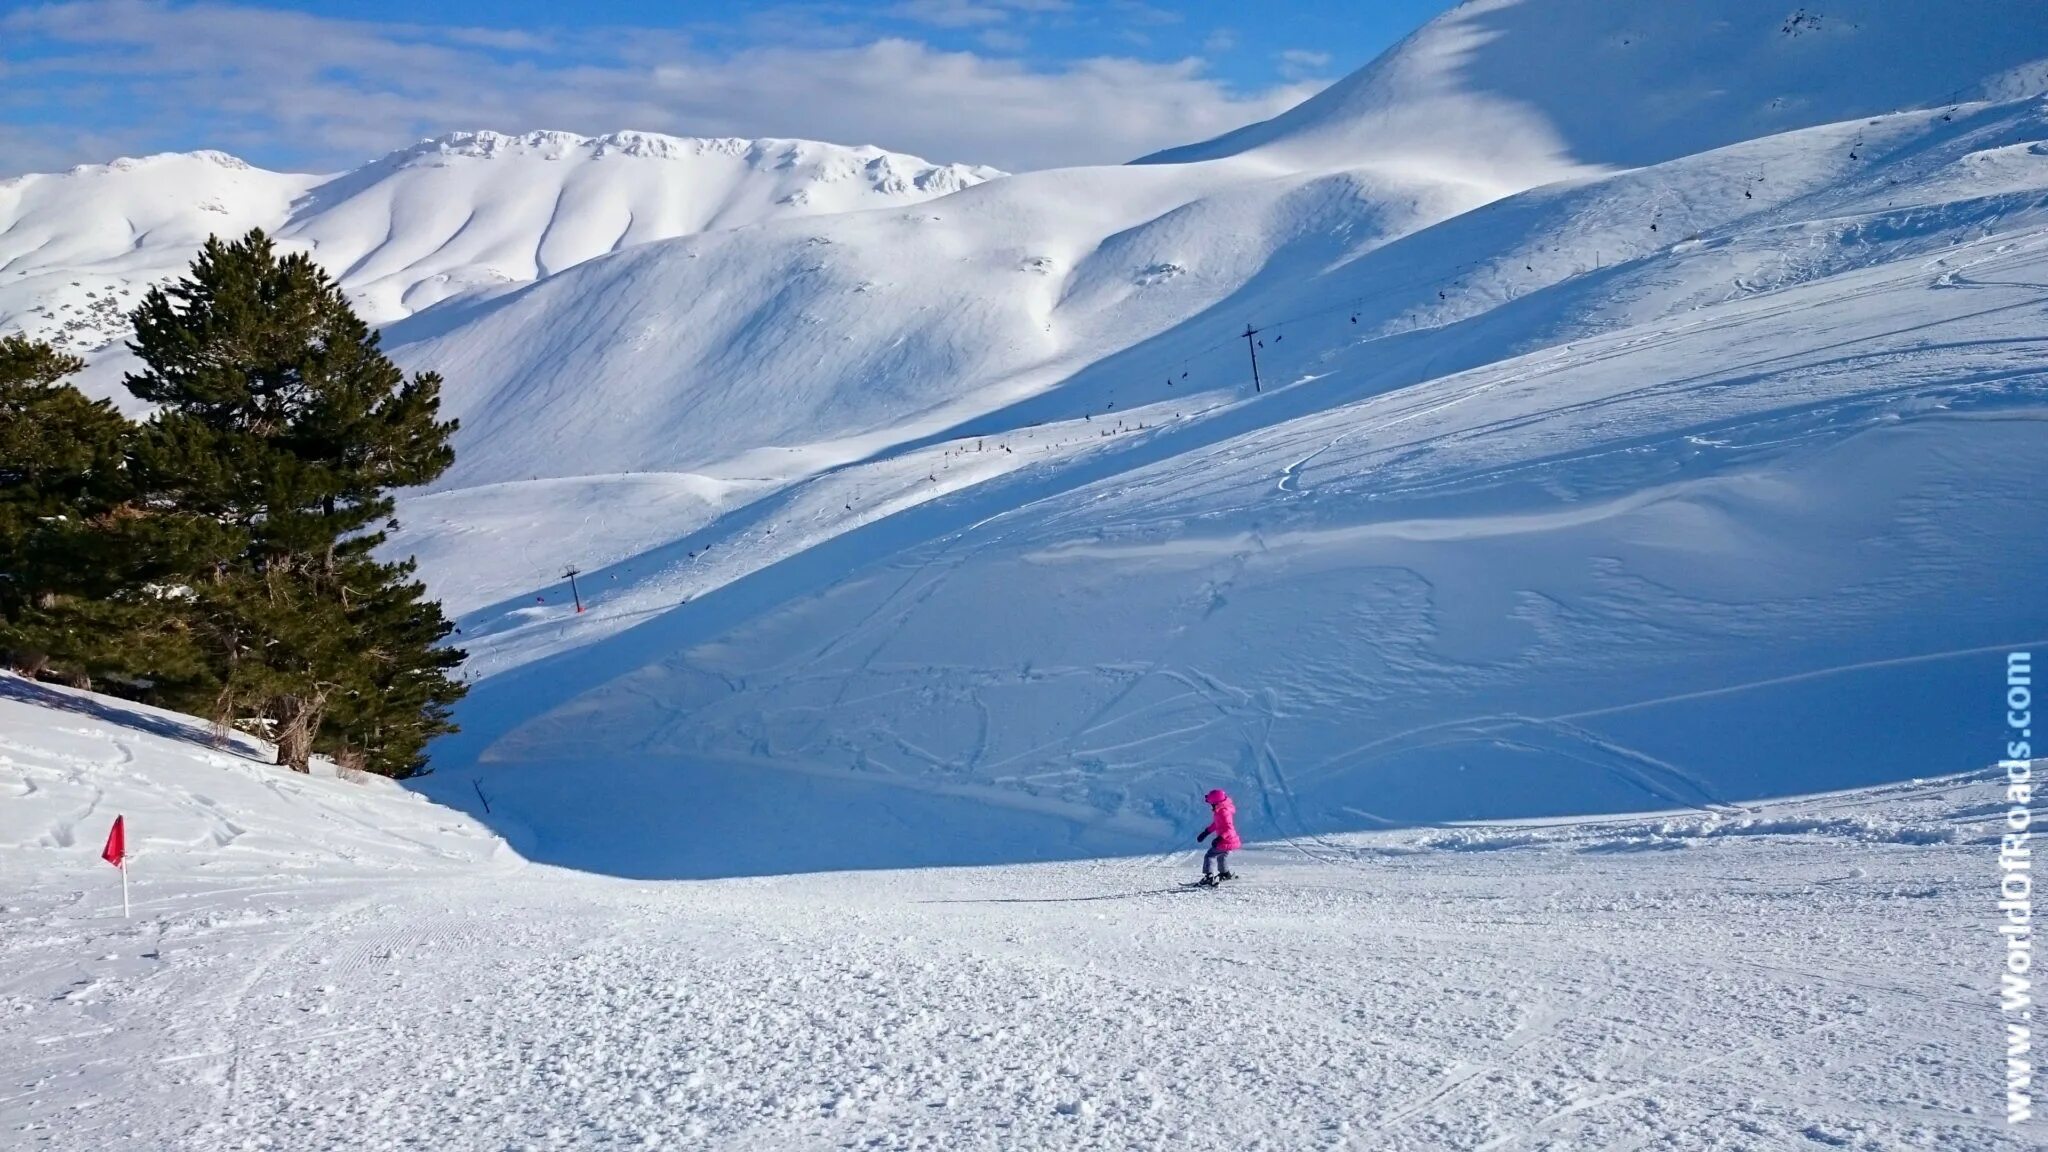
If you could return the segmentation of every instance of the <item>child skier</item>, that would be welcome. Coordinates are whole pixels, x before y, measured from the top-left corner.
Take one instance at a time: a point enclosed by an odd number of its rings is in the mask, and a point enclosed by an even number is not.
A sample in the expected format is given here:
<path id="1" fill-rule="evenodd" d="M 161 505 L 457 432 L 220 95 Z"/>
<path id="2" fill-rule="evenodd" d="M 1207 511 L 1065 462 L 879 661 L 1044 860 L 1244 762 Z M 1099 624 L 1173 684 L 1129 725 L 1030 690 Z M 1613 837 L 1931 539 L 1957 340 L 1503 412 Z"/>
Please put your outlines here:
<path id="1" fill-rule="evenodd" d="M 1215 837 L 1203 859 L 1204 876 L 1200 884 L 1214 887 L 1221 881 L 1235 878 L 1227 865 L 1227 854 L 1241 847 L 1241 841 L 1234 824 L 1234 804 L 1222 789 L 1213 789 L 1203 799 L 1212 806 L 1212 822 L 1196 837 L 1199 843 Z"/>

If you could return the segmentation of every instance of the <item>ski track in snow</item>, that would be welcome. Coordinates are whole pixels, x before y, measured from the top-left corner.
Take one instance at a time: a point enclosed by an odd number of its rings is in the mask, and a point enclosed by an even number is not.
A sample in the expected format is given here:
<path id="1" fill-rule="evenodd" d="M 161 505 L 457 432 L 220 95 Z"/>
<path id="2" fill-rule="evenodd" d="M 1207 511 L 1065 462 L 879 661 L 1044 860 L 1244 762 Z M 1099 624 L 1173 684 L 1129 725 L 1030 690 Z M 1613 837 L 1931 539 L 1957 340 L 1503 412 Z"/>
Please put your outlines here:
<path id="1" fill-rule="evenodd" d="M 1980 978 L 1982 877 L 2004 810 L 1985 775 L 1917 781 L 1715 812 L 1422 828 L 1253 843 L 1232 858 L 1240 880 L 1197 889 L 1192 848 L 1116 860 L 647 882 L 526 864 L 483 827 L 380 781 L 294 776 L 259 761 L 263 748 L 209 749 L 200 722 L 1 677 L 0 875 L 33 877 L 0 908 L 0 1134 L 21 1149 L 834 1149 L 1433 1149 L 1915 1147 L 2002 1150 L 2033 1146 L 1997 1113 L 1996 1012 Z M 94 847 L 113 811 L 128 814 L 136 869 L 132 920 Z M 244 830 L 225 842 L 192 833 L 225 818 Z"/>
<path id="2" fill-rule="evenodd" d="M 1376 855 L 1367 836 L 1352 860 L 1307 859 L 1284 845 L 1252 846 L 1236 862 L 1244 879 L 1213 893 L 1174 887 L 1184 860 L 644 884 L 533 867 L 511 874 L 312 883 L 280 907 L 248 894 L 191 889 L 177 910 L 149 909 L 124 926 L 98 890 L 77 904 L 40 893 L 11 909 L 1 1063 L 21 1090 L 0 1097 L 0 1125 L 15 1147 L 314 1148 L 807 1148 L 1291 1148 L 1800 1147 L 1810 1140 L 1867 1147 L 2022 1148 L 1991 1114 L 1990 1009 L 1958 976 L 1974 956 L 1975 848 L 1860 845 L 1787 833 L 1670 852 L 1602 855 L 1584 832 L 1503 851 Z M 1942 820 L 1941 786 L 1889 799 L 1908 819 Z"/>

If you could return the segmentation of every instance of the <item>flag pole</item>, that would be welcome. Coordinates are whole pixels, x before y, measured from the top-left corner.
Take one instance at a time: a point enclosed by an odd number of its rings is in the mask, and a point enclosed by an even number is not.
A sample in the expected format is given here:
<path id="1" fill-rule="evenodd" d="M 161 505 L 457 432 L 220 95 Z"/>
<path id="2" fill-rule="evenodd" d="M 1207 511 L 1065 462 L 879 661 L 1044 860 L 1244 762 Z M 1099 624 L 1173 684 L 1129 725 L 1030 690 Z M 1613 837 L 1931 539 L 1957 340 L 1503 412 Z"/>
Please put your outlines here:
<path id="1" fill-rule="evenodd" d="M 122 878 L 123 908 L 124 919 L 130 917 L 127 868 L 128 856 L 125 844 L 125 817 L 117 814 L 101 854 L 102 859 L 120 870 Z"/>

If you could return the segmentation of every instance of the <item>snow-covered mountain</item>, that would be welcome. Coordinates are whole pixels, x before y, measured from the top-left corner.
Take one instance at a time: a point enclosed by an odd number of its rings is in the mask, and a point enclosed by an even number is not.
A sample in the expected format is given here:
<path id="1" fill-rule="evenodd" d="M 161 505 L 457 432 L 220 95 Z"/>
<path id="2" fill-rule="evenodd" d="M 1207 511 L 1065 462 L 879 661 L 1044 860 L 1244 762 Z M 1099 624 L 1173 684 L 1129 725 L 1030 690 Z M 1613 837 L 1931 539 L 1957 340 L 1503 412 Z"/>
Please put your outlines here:
<path id="1" fill-rule="evenodd" d="M 451 761 L 487 767 L 507 805 L 563 827 L 607 820 L 628 843 L 658 843 L 667 812 L 702 806 L 750 814 L 756 852 L 844 864 L 969 858 L 987 840 L 904 833 L 879 845 L 788 835 L 755 791 L 830 788 L 849 822 L 889 826 L 940 801 L 1039 830 L 1010 851 L 1062 855 L 1159 849 L 1189 820 L 1205 781 L 1250 795 L 1246 821 L 1265 835 L 1317 835 L 1371 826 L 1688 806 L 1712 811 L 1758 798 L 1965 770 L 2000 750 L 1973 747 L 1973 700 L 2002 678 L 2004 652 L 2048 641 L 2031 574 L 2048 562 L 2032 478 L 2048 473 L 2048 344 L 2020 322 L 2048 282 L 2048 120 L 2036 104 L 1917 115 L 1871 170 L 1681 239 L 1591 254 L 1562 238 L 1610 238 L 1645 226 L 1644 194 L 1677 187 L 1746 202 L 1720 162 L 1748 152 L 1537 191 L 1362 261 L 1393 280 L 1407 259 L 1469 250 L 1493 254 L 1467 298 L 1421 320 L 1372 301 L 1285 325 L 1284 341 L 1266 344 L 1267 390 L 1180 381 L 1117 394 L 1116 408 L 1042 420 L 1043 408 L 836 467 L 797 483 L 706 492 L 664 529 L 631 523 L 645 477 L 503 485 L 422 499 L 441 525 L 485 497 L 527 520 L 495 526 L 439 584 L 467 608 L 465 637 L 478 679 Z M 552 858 L 593 867 L 620 867 L 586 832 L 565 836 Z M 549 565 L 584 563 L 586 615 L 570 617 Z M 1523 286 L 1546 253 L 1583 268 L 1553 285 Z M 672 868 L 723 867 L 693 839 L 673 845 Z M 575 777 L 576 823 L 564 823 L 563 774 Z M 1387 332 L 1334 338 L 1355 316 Z M 1822 139 L 1763 143 L 1831 156 Z"/>
<path id="2" fill-rule="evenodd" d="M 268 172 L 221 152 L 205 151 L 83 165 L 58 175 L 31 174 L 0 182 L 0 330 L 21 331 L 77 354 L 112 355 L 124 337 L 126 316 L 150 284 L 179 274 L 208 235 L 238 235 L 253 227 L 275 228 L 290 217 L 293 203 L 322 180 L 317 176 Z"/>
<path id="3" fill-rule="evenodd" d="M 1134 165 L 1027 173 L 914 208 L 847 215 L 687 237 L 586 266 L 484 309 L 424 318 L 391 333 L 410 361 L 443 369 L 468 438 L 452 484 L 640 470 L 712 471 L 721 476 L 788 475 L 787 456 L 755 457 L 750 450 L 826 445 L 798 467 L 855 459 L 914 434 L 932 434 L 1050 390 L 1067 398 L 1042 410 L 1073 415 L 1243 328 L 1288 314 L 1311 282 L 1330 308 L 1367 296 L 1389 311 L 1437 310 L 1439 290 L 1465 307 L 1464 260 L 1409 270 L 1396 283 L 1364 275 L 1361 258 L 1406 236 L 1525 190 L 1827 124 L 2040 89 L 2048 16 L 2025 3 L 1935 7 L 1910 0 L 1867 0 L 1790 14 L 1763 0 L 1694 4 L 1522 0 L 1463 4 L 1353 76 L 1275 120 Z M 1809 139 L 1778 173 L 1768 148 L 1752 152 L 1748 172 L 1721 172 L 1710 220 L 1761 214 L 1799 192 L 1822 157 L 1844 173 L 1865 162 L 1854 128 Z M 1644 220 L 1607 247 L 1584 243 L 1585 265 L 1672 240 L 1679 189 L 1642 189 Z M 1548 258 L 1530 264 L 1529 288 L 1576 274 L 1577 265 Z M 1150 340 L 1171 360 L 1112 358 Z M 1762 199 L 1736 195 L 1747 179 Z"/>
<path id="4" fill-rule="evenodd" d="M 2005 100 L 2039 92 L 2048 81 L 2041 55 L 2048 25 L 2039 9 L 2018 2 L 1957 7 L 1898 0 L 1854 0 L 1808 5 L 1767 0 L 1722 0 L 1687 5 L 1660 0 L 1468 0 L 1365 67 L 1288 112 L 1215 139 L 1157 153 L 1142 162 L 1183 162 L 1256 152 L 1313 161 L 1331 156 L 1428 157 L 1513 173 L 1546 160 L 1626 168 L 1650 164 L 1818 124 L 1970 100 Z"/>
<path id="5" fill-rule="evenodd" d="M 463 427 L 455 471 L 403 505 L 394 550 L 411 553 L 461 621 L 474 687 L 427 791 L 480 816 L 473 776 L 495 791 L 491 821 L 531 829 L 539 857 L 584 867 L 691 876 L 733 870 L 730 845 L 664 835 L 670 813 L 709 808 L 747 828 L 748 870 L 1156 851 L 1213 781 L 1241 791 L 1252 836 L 1321 836 L 1372 826 L 1738 803 L 1973 767 L 1968 718 L 2002 647 L 2048 638 L 2048 618 L 2024 581 L 2048 556 L 2025 478 L 2048 471 L 2042 345 L 2026 321 L 2048 276 L 2048 15 L 2036 4 L 1859 0 L 1791 10 L 1754 1 L 1485 0 L 1451 11 L 1330 91 L 1263 125 L 1121 166 L 1024 173 L 913 203 L 719 225 L 570 263 L 554 253 L 607 249 L 638 212 L 604 182 L 608 157 L 515 158 L 539 174 L 531 197 L 477 176 L 504 204 L 490 228 L 405 187 L 505 161 L 424 151 L 319 187 L 269 192 L 309 214 L 286 230 L 391 309 L 386 344 L 408 366 L 440 369 Z M 786 790 L 827 795 L 846 821 L 954 833 L 844 842 L 777 809 Z M 571 564 L 583 569 L 581 615 L 553 582 Z M 662 845 L 660 859 L 621 861 L 611 844 Z M 550 173 L 589 169 L 577 200 Z"/>
<path id="6" fill-rule="evenodd" d="M 1001 174 L 990 168 L 935 164 L 871 147 L 849 147 L 802 140 L 695 139 L 626 131 L 592 138 L 553 131 L 510 136 L 482 131 L 426 141 L 312 189 L 279 236 L 305 246 L 338 274 L 375 320 L 398 319 L 467 289 L 535 281 L 594 257 L 656 240 L 865 208 L 912 204 L 959 190 Z"/>
<path id="7" fill-rule="evenodd" d="M 387 323 L 459 293 L 517 285 L 632 245 L 708 230 L 928 200 L 1000 175 L 990 168 L 935 164 L 878 149 L 795 140 L 695 139 L 629 131 L 591 138 L 561 132 L 464 132 L 427 140 L 343 175 L 319 176 L 264 171 L 220 152 L 160 155 L 0 181 L 0 329 L 20 329 L 79 353 L 106 350 L 120 339 L 122 315 L 149 284 L 182 272 L 204 237 L 265 227 L 291 247 L 309 251 L 339 278 L 369 320 Z"/>
<path id="8" fill-rule="evenodd" d="M 891 828 L 937 804 L 963 829 L 1008 812 L 1036 856 L 1158 849 L 1186 822 L 1206 780 L 1232 784 L 1262 835 L 1316 835 L 1386 824 L 1730 803 L 1970 767 L 1967 709 L 2005 646 L 2048 636 L 2021 574 L 2048 559 L 2021 477 L 2048 469 L 2041 348 L 2017 323 L 2048 272 L 2048 117 L 2033 90 L 2048 39 L 2039 9 L 2006 4 L 1955 12 L 1936 51 L 1925 5 L 1870 2 L 1792 18 L 1764 6 L 1529 2 L 1461 6 L 1325 97 L 1231 140 L 1129 166 L 1022 174 L 919 206 L 685 237 L 600 259 L 483 304 L 426 312 L 392 330 L 399 356 L 444 370 L 468 439 L 447 486 L 413 503 L 408 537 L 463 618 L 476 686 L 447 757 L 481 765 L 511 807 L 566 830 L 550 859 L 621 868 L 566 829 L 604 820 L 644 844 L 681 805 L 752 813 L 759 853 L 812 863 L 881 863 L 905 853 L 778 828 L 763 795 L 829 789 L 847 818 Z M 1615 68 L 1606 29 L 1626 15 L 1658 45 L 1705 28 L 1716 68 Z M 1623 95 L 1676 117 L 1655 133 L 1597 107 Z M 974 858 L 976 836 L 914 839 L 920 862 Z M 567 615 L 553 576 L 580 564 L 588 613 Z M 685 842 L 665 865 L 685 873 L 726 866 Z M 1250 381 L 1245 323 L 1256 324 L 1263 389 Z M 1706 77 L 1754 97 L 1737 115 Z"/>

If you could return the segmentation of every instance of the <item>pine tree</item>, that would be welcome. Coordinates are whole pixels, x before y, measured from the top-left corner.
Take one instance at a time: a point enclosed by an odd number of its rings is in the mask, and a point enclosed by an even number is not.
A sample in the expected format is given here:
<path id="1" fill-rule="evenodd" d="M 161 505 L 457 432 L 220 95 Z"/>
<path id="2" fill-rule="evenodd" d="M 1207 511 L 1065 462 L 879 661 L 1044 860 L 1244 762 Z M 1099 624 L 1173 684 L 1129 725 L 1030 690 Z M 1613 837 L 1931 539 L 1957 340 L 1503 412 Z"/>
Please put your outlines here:
<path id="1" fill-rule="evenodd" d="M 0 340 L 0 632 L 12 664 L 35 675 L 54 664 L 57 674 L 76 681 L 89 679 L 84 654 L 64 622 L 65 554 L 83 522 L 114 503 L 127 423 L 110 406 L 94 403 L 60 381 L 82 369 L 82 361 L 15 334 Z"/>
<path id="2" fill-rule="evenodd" d="M 221 727 L 253 715 L 279 744 L 281 761 L 303 772 L 313 751 L 358 755 L 372 771 L 405 776 L 420 769 L 425 741 L 451 729 L 447 709 L 464 691 L 448 674 L 463 654 L 436 646 L 453 627 L 411 578 L 412 566 L 379 563 L 372 556 L 394 509 L 390 489 L 429 482 L 452 464 L 454 422 L 438 420 L 440 378 L 428 372 L 407 378 L 379 349 L 379 336 L 357 317 L 334 282 L 305 255 L 279 256 L 261 230 L 236 241 L 208 240 L 185 280 L 148 294 L 134 313 L 134 351 L 146 367 L 125 381 L 134 395 L 160 407 L 142 435 L 137 471 L 157 513 L 208 521 L 239 535 L 243 545 L 194 575 L 188 618 L 214 675 L 206 707 Z"/>
<path id="3" fill-rule="evenodd" d="M 16 667 L 33 675 L 49 675 L 84 687 L 103 677 L 134 689 L 153 682 L 146 677 L 204 679 L 181 620 L 177 579 L 205 540 L 224 547 L 218 527 L 156 521 L 140 505 L 131 463 L 136 427 L 109 404 L 89 399 L 62 380 L 82 368 L 81 361 L 20 336 L 0 337 L 0 644 Z"/>
<path id="4" fill-rule="evenodd" d="M 366 590 L 354 608 L 358 632 L 377 639 L 353 653 L 355 665 L 347 688 L 330 702 L 329 726 L 337 741 L 337 749 L 358 756 L 367 764 L 391 774 L 410 775 L 424 768 L 423 746 L 435 735 L 452 729 L 449 709 L 463 694 L 464 686 L 449 675 L 464 657 L 462 652 L 436 644 L 450 629 L 436 603 L 425 599 L 425 586 L 412 579 L 415 567 L 411 561 L 389 565 L 358 559 L 350 582 Z"/>

